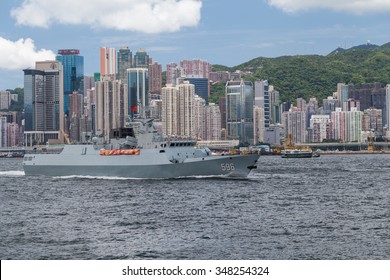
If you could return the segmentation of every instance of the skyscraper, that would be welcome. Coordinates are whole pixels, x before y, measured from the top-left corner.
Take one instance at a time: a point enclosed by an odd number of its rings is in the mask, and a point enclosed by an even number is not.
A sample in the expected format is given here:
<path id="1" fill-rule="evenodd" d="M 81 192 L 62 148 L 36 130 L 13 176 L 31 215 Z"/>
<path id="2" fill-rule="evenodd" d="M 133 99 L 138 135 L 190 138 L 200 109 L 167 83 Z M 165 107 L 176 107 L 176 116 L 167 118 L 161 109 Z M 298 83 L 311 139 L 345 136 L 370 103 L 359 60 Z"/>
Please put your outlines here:
<path id="1" fill-rule="evenodd" d="M 64 95 L 64 113 L 68 115 L 69 107 L 69 95 L 76 91 L 81 94 L 85 93 L 84 92 L 84 57 L 80 55 L 79 49 L 64 49 L 58 51 L 58 55 L 56 56 L 56 60 L 60 62 L 63 66 Z"/>
<path id="2" fill-rule="evenodd" d="M 36 62 L 36 69 L 24 69 L 24 98 L 25 120 L 25 145 L 30 146 L 37 144 L 45 144 L 50 139 L 60 139 L 60 132 L 64 129 L 63 78 L 62 64 L 58 61 L 45 61 L 41 62 Z"/>
<path id="3" fill-rule="evenodd" d="M 349 97 L 349 86 L 345 84 L 341 83 L 338 83 L 337 86 L 337 98 L 339 102 L 340 106 L 342 106 L 343 102 L 347 100 Z"/>
<path id="4" fill-rule="evenodd" d="M 134 56 L 134 63 L 133 67 L 136 68 L 148 68 L 150 63 L 149 55 L 147 54 L 145 50 L 139 49 Z"/>
<path id="5" fill-rule="evenodd" d="M 108 75 L 112 77 L 112 79 L 116 79 L 117 70 L 116 57 L 116 52 L 115 48 L 109 48 L 104 47 L 100 48 L 100 70 L 101 80 L 103 75 L 104 76 Z"/>
<path id="6" fill-rule="evenodd" d="M 252 144 L 254 139 L 253 130 L 253 117 L 254 95 L 253 82 L 240 81 L 228 81 L 225 88 L 226 104 L 226 122 L 227 120 L 226 130 L 228 139 L 236 140 L 240 140 L 241 143 L 245 143 Z"/>
<path id="7" fill-rule="evenodd" d="M 149 106 L 149 95 L 148 97 L 149 89 L 149 73 L 147 68 L 131 68 L 127 69 L 128 81 L 128 96 L 129 106 L 131 111 L 131 115 L 140 114 L 144 113 L 147 106 Z"/>
<path id="8" fill-rule="evenodd" d="M 128 84 L 127 83 L 127 69 L 128 69 L 132 67 L 132 61 L 133 59 L 131 50 L 127 47 L 122 47 L 118 52 L 117 56 L 118 64 L 118 72 L 117 70 L 118 75 L 118 79 L 122 81 L 122 83 Z"/>
<path id="9" fill-rule="evenodd" d="M 270 123 L 270 106 L 269 89 L 269 85 L 267 80 L 260 80 L 255 81 L 254 90 L 254 131 L 255 145 L 259 142 L 264 142 L 265 129 L 269 127 Z"/>

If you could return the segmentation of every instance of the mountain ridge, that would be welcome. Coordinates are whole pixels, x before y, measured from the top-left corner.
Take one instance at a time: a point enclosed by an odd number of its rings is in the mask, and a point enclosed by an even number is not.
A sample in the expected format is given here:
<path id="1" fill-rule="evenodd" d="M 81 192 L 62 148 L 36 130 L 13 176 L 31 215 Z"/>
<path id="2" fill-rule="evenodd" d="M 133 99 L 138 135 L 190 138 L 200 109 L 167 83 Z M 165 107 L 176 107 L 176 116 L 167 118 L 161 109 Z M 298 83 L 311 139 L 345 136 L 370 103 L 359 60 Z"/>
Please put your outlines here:
<path id="1" fill-rule="evenodd" d="M 307 100 L 311 97 L 315 97 L 320 101 L 333 94 L 337 88 L 337 83 L 351 83 L 358 86 L 364 83 L 380 82 L 384 85 L 390 82 L 390 42 L 380 46 L 370 44 L 356 46 L 342 51 L 337 49 L 327 55 L 306 55 L 284 56 L 272 58 L 258 57 L 233 67 L 228 67 L 220 65 L 213 65 L 213 71 L 229 71 L 233 72 L 237 70 L 246 71 L 250 71 L 254 74 L 247 80 L 268 80 L 280 93 L 282 101 L 286 101 L 295 102 L 296 98 L 302 97 Z M 219 88 L 212 89 L 212 100 L 217 102 L 217 97 L 224 94 L 219 86 Z"/>

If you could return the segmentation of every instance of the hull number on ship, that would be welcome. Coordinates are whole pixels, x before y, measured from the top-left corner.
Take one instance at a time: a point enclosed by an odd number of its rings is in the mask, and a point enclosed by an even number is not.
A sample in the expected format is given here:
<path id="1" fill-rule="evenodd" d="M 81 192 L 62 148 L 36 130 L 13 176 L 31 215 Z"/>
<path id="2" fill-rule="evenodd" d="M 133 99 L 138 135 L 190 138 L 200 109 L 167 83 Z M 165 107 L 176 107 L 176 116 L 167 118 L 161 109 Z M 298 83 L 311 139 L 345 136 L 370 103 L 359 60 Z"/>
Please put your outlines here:
<path id="1" fill-rule="evenodd" d="M 221 166 L 222 171 L 231 171 L 235 170 L 235 167 L 233 163 L 225 163 L 227 164 L 222 163 Z"/>

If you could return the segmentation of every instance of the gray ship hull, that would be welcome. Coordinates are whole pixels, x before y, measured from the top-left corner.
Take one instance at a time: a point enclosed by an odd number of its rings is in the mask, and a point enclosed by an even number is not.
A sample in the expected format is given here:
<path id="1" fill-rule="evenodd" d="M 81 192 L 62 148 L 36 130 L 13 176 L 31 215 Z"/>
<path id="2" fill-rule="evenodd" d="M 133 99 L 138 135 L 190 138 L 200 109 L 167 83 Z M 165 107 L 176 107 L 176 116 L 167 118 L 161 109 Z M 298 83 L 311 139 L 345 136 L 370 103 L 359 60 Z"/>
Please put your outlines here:
<path id="1" fill-rule="evenodd" d="M 162 155 L 153 150 L 142 150 L 139 156 L 102 156 L 95 152 L 83 154 L 71 152 L 81 150 L 74 147 L 60 154 L 31 154 L 25 156 L 23 164 L 24 170 L 26 175 L 65 176 L 89 176 L 106 177 L 141 178 L 145 179 L 168 178 L 194 177 L 199 176 L 219 176 L 246 177 L 253 168 L 256 168 L 256 163 L 259 156 L 255 154 L 240 155 L 211 156 L 195 158 L 185 158 L 179 162 L 172 162 L 166 155 Z"/>

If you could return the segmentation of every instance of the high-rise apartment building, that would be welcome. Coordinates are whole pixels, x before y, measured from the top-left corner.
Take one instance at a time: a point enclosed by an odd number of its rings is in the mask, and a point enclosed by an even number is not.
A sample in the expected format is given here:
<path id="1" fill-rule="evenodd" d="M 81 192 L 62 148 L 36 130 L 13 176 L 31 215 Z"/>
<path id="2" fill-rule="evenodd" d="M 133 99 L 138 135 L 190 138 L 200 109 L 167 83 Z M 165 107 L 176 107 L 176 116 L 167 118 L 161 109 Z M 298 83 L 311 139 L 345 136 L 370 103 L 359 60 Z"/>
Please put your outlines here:
<path id="1" fill-rule="evenodd" d="M 253 130 L 253 117 L 254 95 L 253 82 L 239 81 L 228 81 L 225 88 L 226 104 L 226 135 L 228 139 L 234 140 L 238 140 L 242 143 L 252 144 L 254 140 Z"/>
<path id="2" fill-rule="evenodd" d="M 254 106 L 253 112 L 254 132 L 254 142 L 253 144 L 255 145 L 259 143 L 263 143 L 265 138 L 265 131 L 264 108 L 259 106 Z"/>
<path id="3" fill-rule="evenodd" d="M 324 139 L 328 139 L 328 131 L 327 129 L 331 121 L 329 115 L 312 115 L 310 119 L 310 128 L 312 132 L 312 139 L 309 139 L 309 142 L 321 143 Z"/>
<path id="4" fill-rule="evenodd" d="M 284 127 L 285 131 L 284 138 L 285 136 L 285 140 L 289 134 L 292 136 L 293 140 L 296 144 L 306 143 L 306 112 L 299 111 L 298 109 L 294 110 L 292 110 L 291 108 L 289 112 L 283 112 L 282 115 L 282 123 Z"/>
<path id="5" fill-rule="evenodd" d="M 130 49 L 126 46 L 127 47 L 121 47 L 118 52 L 117 55 L 117 64 L 118 68 L 117 71 L 118 75 L 118 79 L 122 81 L 122 83 L 128 84 L 127 83 L 127 69 L 131 68 L 133 59 L 132 53 Z"/>
<path id="6" fill-rule="evenodd" d="M 167 136 L 178 135 L 178 126 L 179 118 L 178 120 L 179 101 L 176 87 L 169 85 L 162 88 L 162 129 L 163 133 Z"/>
<path id="7" fill-rule="evenodd" d="M 167 136 L 177 136 L 194 138 L 196 134 L 195 119 L 195 104 L 195 90 L 194 85 L 185 82 L 175 87 L 170 86 L 162 88 L 162 113 L 163 133 Z"/>
<path id="8" fill-rule="evenodd" d="M 171 63 L 166 65 L 166 85 L 176 86 L 176 85 L 180 83 L 179 79 L 183 77 L 182 82 L 186 76 L 185 77 L 185 72 L 183 68 L 179 66 L 175 63 Z"/>
<path id="9" fill-rule="evenodd" d="M 382 111 L 383 110 L 373 108 L 364 110 L 363 114 L 362 127 L 362 131 L 370 132 L 374 132 L 376 136 L 382 136 L 383 134 L 382 112 Z"/>
<path id="10" fill-rule="evenodd" d="M 24 99 L 25 121 L 25 145 L 30 146 L 37 144 L 46 144 L 49 139 L 60 139 L 60 134 L 64 127 L 63 83 L 62 64 L 58 61 L 45 61 L 41 62 L 36 62 L 36 69 L 24 69 Z"/>
<path id="11" fill-rule="evenodd" d="M 180 68 L 182 69 L 179 73 L 187 79 L 191 83 L 195 85 L 196 93 L 198 95 L 205 99 L 207 103 L 210 95 L 210 87 L 209 83 L 211 68 L 211 64 L 203 60 L 195 59 L 193 60 L 184 60 L 180 62 Z"/>
<path id="12" fill-rule="evenodd" d="M 72 143 L 77 143 L 81 141 L 81 132 L 82 122 L 84 119 L 83 111 L 84 107 L 84 96 L 76 91 L 69 95 L 69 137 Z"/>
<path id="13" fill-rule="evenodd" d="M 145 111 L 149 105 L 149 73 L 147 68 L 131 68 L 127 70 L 128 80 L 128 95 L 129 107 L 131 111 L 131 115 L 134 116 L 134 115 L 146 113 Z"/>
<path id="14" fill-rule="evenodd" d="M 80 55 L 80 51 L 77 49 L 64 49 L 58 51 L 58 55 L 56 56 L 56 60 L 60 62 L 63 66 L 63 71 L 64 93 L 64 107 L 63 109 L 65 114 L 68 114 L 69 108 L 69 96 L 75 91 L 81 94 L 85 93 L 84 92 L 84 57 Z"/>
<path id="15" fill-rule="evenodd" d="M 115 80 L 116 79 L 117 71 L 117 67 L 116 52 L 115 48 L 111 48 L 104 47 L 100 48 L 100 78 L 103 79 L 103 76 L 111 76 L 111 79 Z"/>
<path id="16" fill-rule="evenodd" d="M 0 147 L 8 147 L 8 127 L 7 118 L 5 117 L 0 117 Z"/>
<path id="17" fill-rule="evenodd" d="M 336 108 L 336 111 L 331 113 L 331 118 L 333 125 L 334 134 L 334 139 L 340 140 L 344 142 L 361 142 L 362 122 L 362 118 L 363 112 L 357 110 L 357 108 L 351 108 L 351 111 L 341 111 L 341 108 Z"/>
<path id="18" fill-rule="evenodd" d="M 184 69 L 185 76 L 188 78 L 205 78 L 209 79 L 210 74 L 211 70 L 211 64 L 206 61 L 197 59 L 193 59 L 195 60 L 184 60 L 180 62 L 180 66 Z"/>
<path id="19" fill-rule="evenodd" d="M 281 122 L 280 117 L 280 95 L 279 91 L 275 90 L 273 86 L 271 85 L 269 85 L 269 94 L 270 106 L 269 104 L 270 110 L 270 125 L 273 124 L 277 124 Z"/>
<path id="20" fill-rule="evenodd" d="M 92 76 L 84 76 L 84 95 L 86 94 L 87 90 L 89 90 L 95 87 L 95 78 Z M 97 79 L 100 80 L 100 79 L 101 78 Z"/>
<path id="21" fill-rule="evenodd" d="M 205 135 L 204 126 L 204 117 L 206 102 L 204 99 L 199 96 L 195 94 L 194 97 L 194 109 L 193 113 L 194 117 L 194 135 L 196 139 L 200 140 L 204 139 Z"/>
<path id="22" fill-rule="evenodd" d="M 150 64 L 149 67 L 149 92 L 152 100 L 153 99 L 160 99 L 161 95 L 162 83 L 162 65 L 155 62 L 154 64 Z"/>
<path id="23" fill-rule="evenodd" d="M 111 80 L 108 76 L 99 82 L 96 82 L 95 111 L 95 130 L 97 134 L 102 133 L 107 142 L 109 139 L 111 130 L 123 127 L 128 118 L 128 96 L 127 85 L 123 84 L 120 80 Z"/>
<path id="24" fill-rule="evenodd" d="M 9 91 L 3 90 L 1 91 L 0 92 L 0 110 L 8 110 L 10 105 L 11 105 L 11 93 Z"/>
<path id="25" fill-rule="evenodd" d="M 204 127 L 204 131 L 202 139 L 205 140 L 216 141 L 221 140 L 221 114 L 219 108 L 219 106 L 213 103 L 210 103 L 210 104 L 204 107 L 204 122 L 203 120 Z"/>
<path id="26" fill-rule="evenodd" d="M 323 100 L 323 114 L 331 115 L 332 114 L 330 113 L 335 111 L 337 107 L 341 107 L 340 106 L 339 100 L 334 98 L 334 97 L 331 96 L 326 99 Z"/>
<path id="27" fill-rule="evenodd" d="M 386 99 L 385 97 L 386 110 L 385 114 L 386 116 L 386 123 L 387 127 L 386 136 L 389 140 L 390 138 L 390 84 L 387 84 L 386 87 Z"/>

